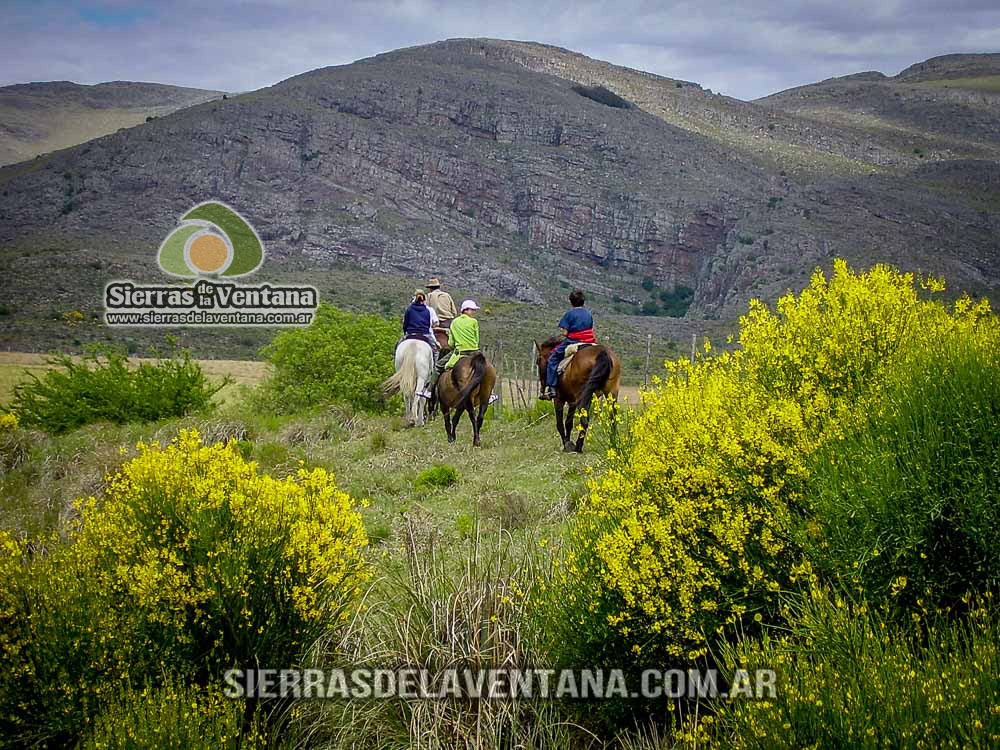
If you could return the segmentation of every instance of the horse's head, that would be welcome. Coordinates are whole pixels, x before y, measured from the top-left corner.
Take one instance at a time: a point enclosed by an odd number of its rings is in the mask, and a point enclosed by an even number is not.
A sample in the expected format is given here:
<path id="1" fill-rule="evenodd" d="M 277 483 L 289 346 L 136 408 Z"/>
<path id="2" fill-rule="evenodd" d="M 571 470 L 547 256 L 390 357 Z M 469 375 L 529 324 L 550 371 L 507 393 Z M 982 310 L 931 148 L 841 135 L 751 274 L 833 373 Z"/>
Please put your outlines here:
<path id="1" fill-rule="evenodd" d="M 552 337 L 540 343 L 533 341 L 534 349 L 538 371 L 539 380 L 544 388 L 546 381 L 546 369 L 549 357 L 553 349 L 562 341 L 562 337 Z"/>

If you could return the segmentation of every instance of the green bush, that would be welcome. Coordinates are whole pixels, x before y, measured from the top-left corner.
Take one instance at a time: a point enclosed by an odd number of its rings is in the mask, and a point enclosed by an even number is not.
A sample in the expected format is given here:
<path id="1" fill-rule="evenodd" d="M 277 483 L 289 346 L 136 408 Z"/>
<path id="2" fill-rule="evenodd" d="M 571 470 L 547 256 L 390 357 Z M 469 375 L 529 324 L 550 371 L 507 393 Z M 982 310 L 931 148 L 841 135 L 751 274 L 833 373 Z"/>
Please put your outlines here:
<path id="1" fill-rule="evenodd" d="M 692 302 L 694 297 L 694 290 L 688 286 L 678 285 L 671 291 L 664 290 L 660 292 L 659 298 L 663 304 L 662 311 L 664 315 L 674 317 L 683 317 L 686 313 Z"/>
<path id="2" fill-rule="evenodd" d="M 448 465 L 436 465 L 419 473 L 414 485 L 418 489 L 427 488 L 446 487 L 455 483 L 458 478 L 458 473 L 456 469 Z"/>
<path id="3" fill-rule="evenodd" d="M 60 433 L 93 422 L 108 421 L 120 424 L 151 421 L 184 415 L 210 407 L 213 396 L 230 381 L 214 385 L 208 382 L 200 366 L 185 351 L 158 362 L 144 362 L 132 367 L 123 353 L 91 353 L 79 362 L 64 354 L 48 361 L 54 367 L 40 376 L 28 372 L 30 381 L 16 386 L 11 408 L 24 426 L 35 426 L 51 433 Z"/>
<path id="4" fill-rule="evenodd" d="M 399 324 L 374 315 L 356 315 L 323 303 L 309 328 L 280 332 L 263 351 L 274 367 L 274 374 L 263 392 L 265 404 L 276 412 L 289 413 L 316 406 L 340 402 L 368 411 L 382 411 L 388 406 L 381 396 L 380 383 L 394 373 L 394 352 L 400 333 Z"/>
<path id="5" fill-rule="evenodd" d="M 976 336 L 956 335 L 940 338 L 897 371 L 863 424 L 818 452 L 810 463 L 812 514 L 804 535 L 809 555 L 819 572 L 839 581 L 842 586 L 861 587 L 870 601 L 894 600 L 907 608 L 920 598 L 946 608 L 957 604 L 966 592 L 988 590 L 1000 575 L 1000 339 L 995 329 Z"/>
<path id="6" fill-rule="evenodd" d="M 157 748 L 161 750 L 243 750 L 268 747 L 259 721 L 253 721 L 248 728 L 244 726 L 245 701 L 225 697 L 221 692 L 190 686 L 172 678 L 160 687 L 147 687 L 141 690 L 126 687 L 117 695 L 95 721 L 92 729 L 79 746 L 79 750 L 137 750 L 141 748 Z"/>
<path id="7" fill-rule="evenodd" d="M 727 669 L 775 670 L 774 695 L 766 700 L 741 699 L 721 702 L 715 715 L 688 735 L 689 746 L 776 749 L 784 748 L 997 747 L 1000 739 L 1000 622 L 991 599 L 973 607 L 968 620 L 955 623 L 932 617 L 924 639 L 896 625 L 886 613 L 851 604 L 828 592 L 815 590 L 795 604 L 790 631 L 771 637 L 742 640 L 723 649 L 722 659 Z"/>
<path id="8" fill-rule="evenodd" d="M 632 109 L 634 105 L 603 86 L 600 85 L 590 86 L 577 85 L 572 87 L 573 91 L 589 99 L 613 108 L 626 109 Z"/>

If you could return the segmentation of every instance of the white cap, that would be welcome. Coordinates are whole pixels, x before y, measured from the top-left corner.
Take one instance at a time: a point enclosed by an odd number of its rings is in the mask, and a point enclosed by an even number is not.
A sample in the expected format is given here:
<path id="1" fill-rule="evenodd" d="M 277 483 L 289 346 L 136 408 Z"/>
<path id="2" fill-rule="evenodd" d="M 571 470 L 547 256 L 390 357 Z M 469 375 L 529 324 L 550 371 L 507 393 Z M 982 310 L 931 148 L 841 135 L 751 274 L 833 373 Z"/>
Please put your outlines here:
<path id="1" fill-rule="evenodd" d="M 463 312 L 468 309 L 475 310 L 480 310 L 479 306 L 474 301 L 470 299 L 466 299 L 461 303 L 460 310 Z"/>

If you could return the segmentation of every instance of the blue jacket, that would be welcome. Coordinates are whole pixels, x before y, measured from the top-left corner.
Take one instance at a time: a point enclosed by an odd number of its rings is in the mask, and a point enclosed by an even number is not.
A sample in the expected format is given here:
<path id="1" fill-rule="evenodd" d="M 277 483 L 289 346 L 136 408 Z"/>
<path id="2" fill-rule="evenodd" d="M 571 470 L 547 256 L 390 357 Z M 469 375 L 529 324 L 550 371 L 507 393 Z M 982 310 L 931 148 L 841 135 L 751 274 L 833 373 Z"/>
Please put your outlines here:
<path id="1" fill-rule="evenodd" d="M 414 302 L 409 305 L 404 313 L 403 324 L 404 335 L 409 335 L 414 334 L 423 336 L 428 334 L 431 326 L 431 319 L 430 312 L 426 305 L 418 302 Z"/>

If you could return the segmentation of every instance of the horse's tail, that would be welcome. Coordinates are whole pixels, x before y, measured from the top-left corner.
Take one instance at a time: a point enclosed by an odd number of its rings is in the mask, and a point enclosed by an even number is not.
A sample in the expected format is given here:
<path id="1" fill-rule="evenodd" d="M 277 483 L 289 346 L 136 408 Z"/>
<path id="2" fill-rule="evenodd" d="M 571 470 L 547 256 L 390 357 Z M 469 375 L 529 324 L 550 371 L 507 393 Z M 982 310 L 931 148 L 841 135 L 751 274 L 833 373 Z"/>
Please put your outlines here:
<path id="1" fill-rule="evenodd" d="M 575 406 L 576 410 L 589 409 L 594 394 L 601 390 L 605 387 L 613 369 L 613 360 L 607 349 L 603 348 L 598 353 L 587 380 L 582 389 Z"/>
<path id="2" fill-rule="evenodd" d="M 417 383 L 417 357 L 409 352 L 407 352 L 403 359 L 400 369 L 382 383 L 382 391 L 385 396 L 390 396 L 401 391 L 405 394 L 411 394 L 415 392 Z"/>
<path id="3" fill-rule="evenodd" d="M 455 408 L 459 411 L 464 407 L 473 390 L 481 384 L 485 376 L 487 363 L 485 356 L 482 352 L 478 352 L 472 355 L 470 365 L 472 368 L 472 377 L 470 381 L 462 390 L 459 395 Z"/>

